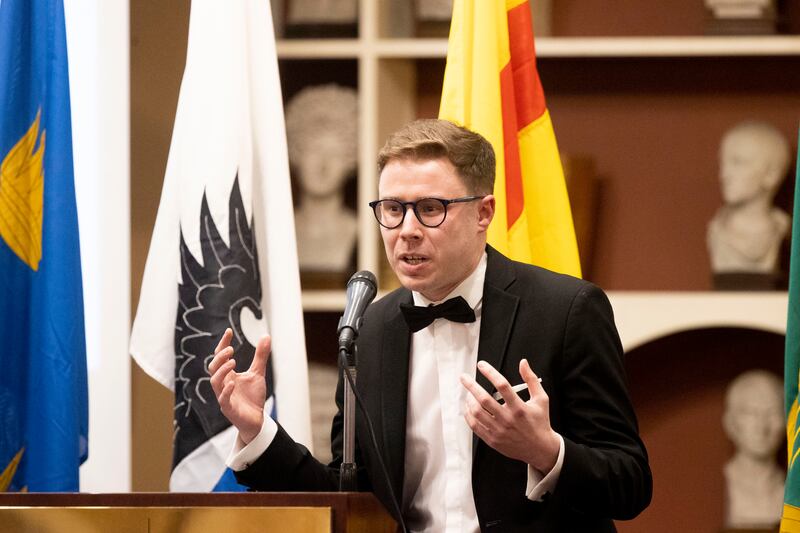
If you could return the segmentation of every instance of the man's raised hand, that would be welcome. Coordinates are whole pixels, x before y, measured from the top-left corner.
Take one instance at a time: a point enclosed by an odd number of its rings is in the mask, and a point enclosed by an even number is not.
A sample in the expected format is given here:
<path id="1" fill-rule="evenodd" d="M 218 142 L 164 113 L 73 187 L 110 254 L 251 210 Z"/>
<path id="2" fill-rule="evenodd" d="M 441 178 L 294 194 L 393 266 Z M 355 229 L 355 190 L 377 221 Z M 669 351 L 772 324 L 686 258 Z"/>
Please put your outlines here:
<path id="1" fill-rule="evenodd" d="M 560 447 L 560 440 L 556 432 L 551 428 L 549 417 L 549 399 L 527 361 L 523 358 L 519 367 L 520 375 L 527 385 L 530 393 L 530 399 L 526 402 L 519 398 L 507 380 L 495 369 L 485 361 L 478 362 L 478 369 L 494 386 L 501 395 L 505 403 L 501 404 L 477 383 L 473 377 L 465 374 L 461 375 L 461 383 L 468 391 L 465 409 L 465 418 L 472 431 L 490 446 L 506 456 L 523 461 L 545 474 L 551 470 L 556 463 Z"/>
<path id="2" fill-rule="evenodd" d="M 208 371 L 211 376 L 210 382 L 223 414 L 238 430 L 241 438 L 245 444 L 250 442 L 260 431 L 264 421 L 264 405 L 267 395 L 265 374 L 271 345 L 270 335 L 262 337 L 256 348 L 252 363 L 247 371 L 236 373 L 235 368 L 234 351 L 230 344 L 233 333 L 229 327 L 224 333 L 214 352 L 214 356 L 208 367 Z"/>

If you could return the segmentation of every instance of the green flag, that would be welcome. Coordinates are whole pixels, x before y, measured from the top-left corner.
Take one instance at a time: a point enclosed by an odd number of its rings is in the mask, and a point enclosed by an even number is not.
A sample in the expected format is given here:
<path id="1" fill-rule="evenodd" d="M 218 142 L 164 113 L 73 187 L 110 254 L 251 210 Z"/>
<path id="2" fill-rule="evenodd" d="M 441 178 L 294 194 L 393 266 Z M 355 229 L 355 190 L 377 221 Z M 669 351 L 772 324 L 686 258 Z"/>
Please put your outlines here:
<path id="1" fill-rule="evenodd" d="M 797 179 L 795 186 L 794 211 L 792 227 L 791 255 L 784 372 L 786 416 L 787 420 L 788 468 L 785 490 L 783 515 L 780 529 L 782 533 L 800 533 L 800 464 L 797 460 L 800 455 L 800 445 L 798 421 L 798 372 L 800 372 L 800 215 L 800 160 L 798 156 Z"/>

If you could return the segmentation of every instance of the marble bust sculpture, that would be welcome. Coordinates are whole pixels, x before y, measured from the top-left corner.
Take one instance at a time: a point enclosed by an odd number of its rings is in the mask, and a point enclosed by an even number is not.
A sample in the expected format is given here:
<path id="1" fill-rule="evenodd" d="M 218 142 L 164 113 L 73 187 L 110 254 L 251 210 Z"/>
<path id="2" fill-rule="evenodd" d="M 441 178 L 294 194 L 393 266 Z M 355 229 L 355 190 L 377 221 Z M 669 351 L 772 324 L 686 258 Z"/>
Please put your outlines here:
<path id="1" fill-rule="evenodd" d="M 780 520 L 783 504 L 785 474 L 776 461 L 776 453 L 785 436 L 783 386 L 782 381 L 772 373 L 761 370 L 751 370 L 740 375 L 732 381 L 726 392 L 723 425 L 725 432 L 735 447 L 734 457 L 723 467 L 727 488 L 726 527 L 734 529 L 750 529 L 771 528 Z"/>
<path id="2" fill-rule="evenodd" d="M 790 216 L 772 204 L 775 193 L 785 177 L 788 169 L 790 154 L 787 140 L 775 127 L 762 122 L 744 122 L 729 130 L 722 139 L 720 150 L 720 179 L 724 205 L 718 209 L 708 226 L 707 241 L 713 272 L 718 273 L 776 273 L 780 248 L 790 226 Z"/>
<path id="3" fill-rule="evenodd" d="M 289 159 L 299 186 L 299 204 L 295 211 L 299 265 L 303 271 L 338 272 L 346 270 L 351 264 L 357 236 L 357 220 L 355 212 L 345 205 L 344 185 L 357 166 L 357 134 L 358 108 L 357 95 L 354 89 L 329 84 L 305 88 L 292 98 L 286 109 L 286 119 Z"/>

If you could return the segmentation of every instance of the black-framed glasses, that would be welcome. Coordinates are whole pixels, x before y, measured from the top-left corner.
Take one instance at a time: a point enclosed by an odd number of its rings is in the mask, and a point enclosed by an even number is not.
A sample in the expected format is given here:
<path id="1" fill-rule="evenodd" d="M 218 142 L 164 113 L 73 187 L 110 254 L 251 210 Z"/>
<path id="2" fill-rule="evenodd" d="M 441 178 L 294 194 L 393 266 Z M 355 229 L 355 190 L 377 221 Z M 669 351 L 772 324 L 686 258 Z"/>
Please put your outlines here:
<path id="1" fill-rule="evenodd" d="M 426 227 L 434 228 L 442 224 L 446 218 L 448 204 L 469 202 L 486 197 L 485 196 L 469 196 L 452 199 L 428 198 L 423 198 L 416 201 L 404 202 L 392 199 L 378 200 L 369 203 L 379 224 L 388 229 L 398 228 L 404 221 L 408 206 L 412 208 L 419 222 Z"/>

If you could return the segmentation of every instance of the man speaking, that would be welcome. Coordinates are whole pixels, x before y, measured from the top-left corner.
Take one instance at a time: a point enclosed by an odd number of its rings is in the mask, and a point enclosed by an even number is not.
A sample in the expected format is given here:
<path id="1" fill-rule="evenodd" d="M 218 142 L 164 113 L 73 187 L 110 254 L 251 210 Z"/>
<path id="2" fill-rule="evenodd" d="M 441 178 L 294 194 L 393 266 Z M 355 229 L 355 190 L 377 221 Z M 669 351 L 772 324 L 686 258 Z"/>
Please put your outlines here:
<path id="1" fill-rule="evenodd" d="M 379 198 L 371 204 L 381 231 L 387 257 L 402 286 L 367 308 L 357 342 L 359 356 L 357 387 L 376 432 L 377 451 L 368 437 L 366 420 L 358 413 L 356 423 L 356 459 L 360 489 L 372 491 L 392 513 L 395 494 L 405 523 L 410 531 L 443 532 L 545 532 L 614 531 L 613 519 L 632 519 L 649 504 L 653 481 L 627 390 L 622 351 L 609 302 L 601 290 L 588 282 L 510 260 L 486 244 L 487 229 L 494 215 L 495 158 L 492 147 L 482 136 L 443 120 L 419 120 L 391 135 L 379 155 Z M 336 391 L 339 410 L 332 423 L 332 464 L 322 465 L 263 412 L 266 390 L 264 374 L 271 341 L 266 336 L 259 344 L 250 370 L 237 374 L 229 332 L 224 334 L 208 370 L 222 411 L 239 431 L 238 443 L 229 460 L 240 482 L 258 490 L 337 490 L 343 443 L 342 381 Z M 388 481 L 379 464 L 379 456 L 387 466 Z"/>

